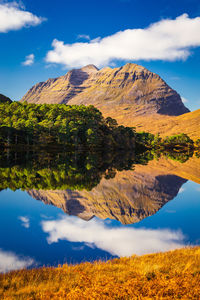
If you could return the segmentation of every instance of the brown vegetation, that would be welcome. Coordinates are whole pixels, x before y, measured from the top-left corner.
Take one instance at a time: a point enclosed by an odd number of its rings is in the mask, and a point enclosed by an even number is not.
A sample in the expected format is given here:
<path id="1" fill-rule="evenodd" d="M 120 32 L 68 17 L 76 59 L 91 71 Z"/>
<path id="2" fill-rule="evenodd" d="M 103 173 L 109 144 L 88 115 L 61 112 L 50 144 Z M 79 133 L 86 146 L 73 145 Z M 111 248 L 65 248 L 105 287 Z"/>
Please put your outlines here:
<path id="1" fill-rule="evenodd" d="M 199 299 L 200 291 L 200 247 L 177 250 L 165 253 L 161 253 L 141 256 L 134 256 L 130 258 L 121 258 L 105 262 L 83 263 L 75 266 L 69 265 L 65 265 L 54 268 L 53 267 L 28 270 L 14 271 L 0 276 L 0 298 L 5 299 L 108 299 Z"/>
<path id="2" fill-rule="evenodd" d="M 184 133 L 194 140 L 199 139 L 200 137 L 200 109 L 178 116 L 168 116 L 159 114 L 139 115 L 135 114 L 135 108 L 131 106 L 123 105 L 116 106 L 112 108 L 110 107 L 108 111 L 99 105 L 98 108 L 103 114 L 105 117 L 109 116 L 117 120 L 119 125 L 130 126 L 135 127 L 137 132 L 143 131 L 148 132 L 155 134 L 159 133 L 161 137 L 169 136 Z"/>
<path id="3" fill-rule="evenodd" d="M 137 131 L 145 131 L 153 133 L 153 134 L 160 133 L 161 137 L 184 133 L 194 140 L 199 139 L 200 135 L 200 108 L 198 110 L 191 112 L 178 116 L 166 116 L 154 115 L 147 117 L 149 118 L 143 117 L 138 117 L 134 118 L 130 116 L 125 117 L 120 121 L 116 115 L 110 113 L 110 117 L 111 116 L 117 119 L 119 124 L 123 124 L 124 125 L 128 124 L 130 126 L 135 126 Z"/>

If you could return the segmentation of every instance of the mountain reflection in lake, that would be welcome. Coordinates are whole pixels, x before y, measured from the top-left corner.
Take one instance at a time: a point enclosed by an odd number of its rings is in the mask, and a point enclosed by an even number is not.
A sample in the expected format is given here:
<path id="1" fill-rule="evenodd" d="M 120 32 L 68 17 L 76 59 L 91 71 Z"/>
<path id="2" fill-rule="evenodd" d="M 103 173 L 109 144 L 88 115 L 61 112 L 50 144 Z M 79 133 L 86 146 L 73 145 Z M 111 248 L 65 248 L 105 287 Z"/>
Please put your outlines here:
<path id="1" fill-rule="evenodd" d="M 117 256 L 129 256 L 133 254 L 144 254 L 178 248 L 188 244 L 200 244 L 199 216 L 200 212 L 200 160 L 195 156 L 184 159 L 185 163 L 161 157 L 157 160 L 153 159 L 155 155 L 148 153 L 137 155 L 133 153 L 89 153 L 81 152 L 77 153 L 37 152 L 5 152 L 0 157 L 0 253 L 0 271 L 6 271 L 19 268 L 46 265 L 55 265 L 66 262 L 76 263 L 81 261 L 101 259 L 107 259 Z"/>

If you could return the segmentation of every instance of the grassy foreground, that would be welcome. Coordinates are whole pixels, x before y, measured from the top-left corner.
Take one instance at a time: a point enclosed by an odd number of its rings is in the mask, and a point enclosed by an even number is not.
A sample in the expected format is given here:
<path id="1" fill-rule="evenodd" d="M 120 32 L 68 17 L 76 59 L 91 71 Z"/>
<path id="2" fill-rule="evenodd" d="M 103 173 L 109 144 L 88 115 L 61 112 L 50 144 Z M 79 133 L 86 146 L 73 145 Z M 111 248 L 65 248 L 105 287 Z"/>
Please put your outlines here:
<path id="1" fill-rule="evenodd" d="M 196 247 L 177 250 L 169 252 L 140 256 L 135 256 L 128 258 L 115 259 L 107 262 L 83 263 L 75 266 L 67 265 L 60 266 L 56 268 L 44 268 L 29 270 L 13 271 L 9 273 L 0 275 L 0 299 L 99 299 L 199 299 L 200 295 L 200 248 Z"/>

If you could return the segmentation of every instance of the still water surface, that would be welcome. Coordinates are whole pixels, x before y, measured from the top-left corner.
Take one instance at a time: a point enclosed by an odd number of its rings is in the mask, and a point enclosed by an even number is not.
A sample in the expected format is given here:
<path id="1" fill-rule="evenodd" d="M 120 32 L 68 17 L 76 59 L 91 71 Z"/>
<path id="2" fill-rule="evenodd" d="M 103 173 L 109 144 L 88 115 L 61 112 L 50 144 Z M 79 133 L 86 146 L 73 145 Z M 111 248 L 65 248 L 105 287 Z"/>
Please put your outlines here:
<path id="1" fill-rule="evenodd" d="M 100 164 L 88 162 L 87 156 L 84 172 L 81 162 L 82 170 L 70 168 L 71 176 L 76 174 L 76 180 L 72 190 L 68 188 L 63 189 L 63 177 L 67 180 L 65 170 L 58 165 L 62 172 L 54 174 L 52 185 L 52 172 L 53 166 L 49 164 L 40 168 L 34 163 L 27 167 L 27 163 L 22 166 L 17 162 L 18 169 L 13 172 L 17 164 L 5 165 L 0 169 L 2 190 L 0 192 L 0 271 L 3 272 L 15 269 L 47 265 L 56 265 L 64 263 L 74 263 L 104 259 L 170 250 L 188 245 L 200 245 L 200 189 L 199 167 L 200 161 L 195 158 L 191 158 L 184 164 L 167 159 L 161 159 L 157 161 L 149 161 L 147 165 L 138 163 L 133 168 L 127 167 L 106 166 L 104 171 L 101 165 L 101 175 L 97 181 L 97 170 Z M 19 182 L 24 187 L 31 178 L 27 174 L 32 167 L 32 175 L 37 170 L 37 174 L 32 180 L 38 176 L 39 182 L 28 189 L 23 190 L 19 188 Z M 77 179 L 85 173 L 87 180 L 95 179 L 95 184 L 88 187 L 88 183 L 80 184 Z M 91 171 L 95 164 L 95 169 L 91 174 Z M 51 174 L 51 180 L 46 174 Z M 77 167 L 77 156 L 75 158 Z M 179 172 L 183 177 L 178 176 Z"/>

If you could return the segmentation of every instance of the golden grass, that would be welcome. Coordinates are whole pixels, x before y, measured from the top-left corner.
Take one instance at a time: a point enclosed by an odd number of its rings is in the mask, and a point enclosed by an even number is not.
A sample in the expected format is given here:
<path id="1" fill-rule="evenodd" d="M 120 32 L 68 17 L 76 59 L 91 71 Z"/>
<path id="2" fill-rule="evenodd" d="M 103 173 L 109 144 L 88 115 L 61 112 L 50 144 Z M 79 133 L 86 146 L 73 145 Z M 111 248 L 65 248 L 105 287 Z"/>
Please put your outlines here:
<path id="1" fill-rule="evenodd" d="M 178 116 L 168 116 L 156 114 L 142 115 L 140 116 L 135 114 L 136 109 L 142 109 L 141 105 L 137 107 L 132 105 L 120 105 L 119 107 L 111 108 L 112 107 L 107 108 L 101 105 L 97 105 L 97 108 L 103 113 L 104 117 L 109 116 L 117 120 L 119 125 L 130 126 L 136 127 L 137 132 L 142 131 L 150 132 L 154 134 L 160 133 L 161 137 L 177 134 L 184 133 L 194 140 L 199 139 L 200 137 L 200 109 Z"/>
<path id="2" fill-rule="evenodd" d="M 187 248 L 164 253 L 145 255 L 140 257 L 136 256 L 129 258 L 116 259 L 106 262 L 83 263 L 75 266 L 69 265 L 65 265 L 54 268 L 44 268 L 29 270 L 13 271 L 9 273 L 0 275 L 0 299 L 85 299 L 188 299 L 200 299 L 200 247 Z"/>

